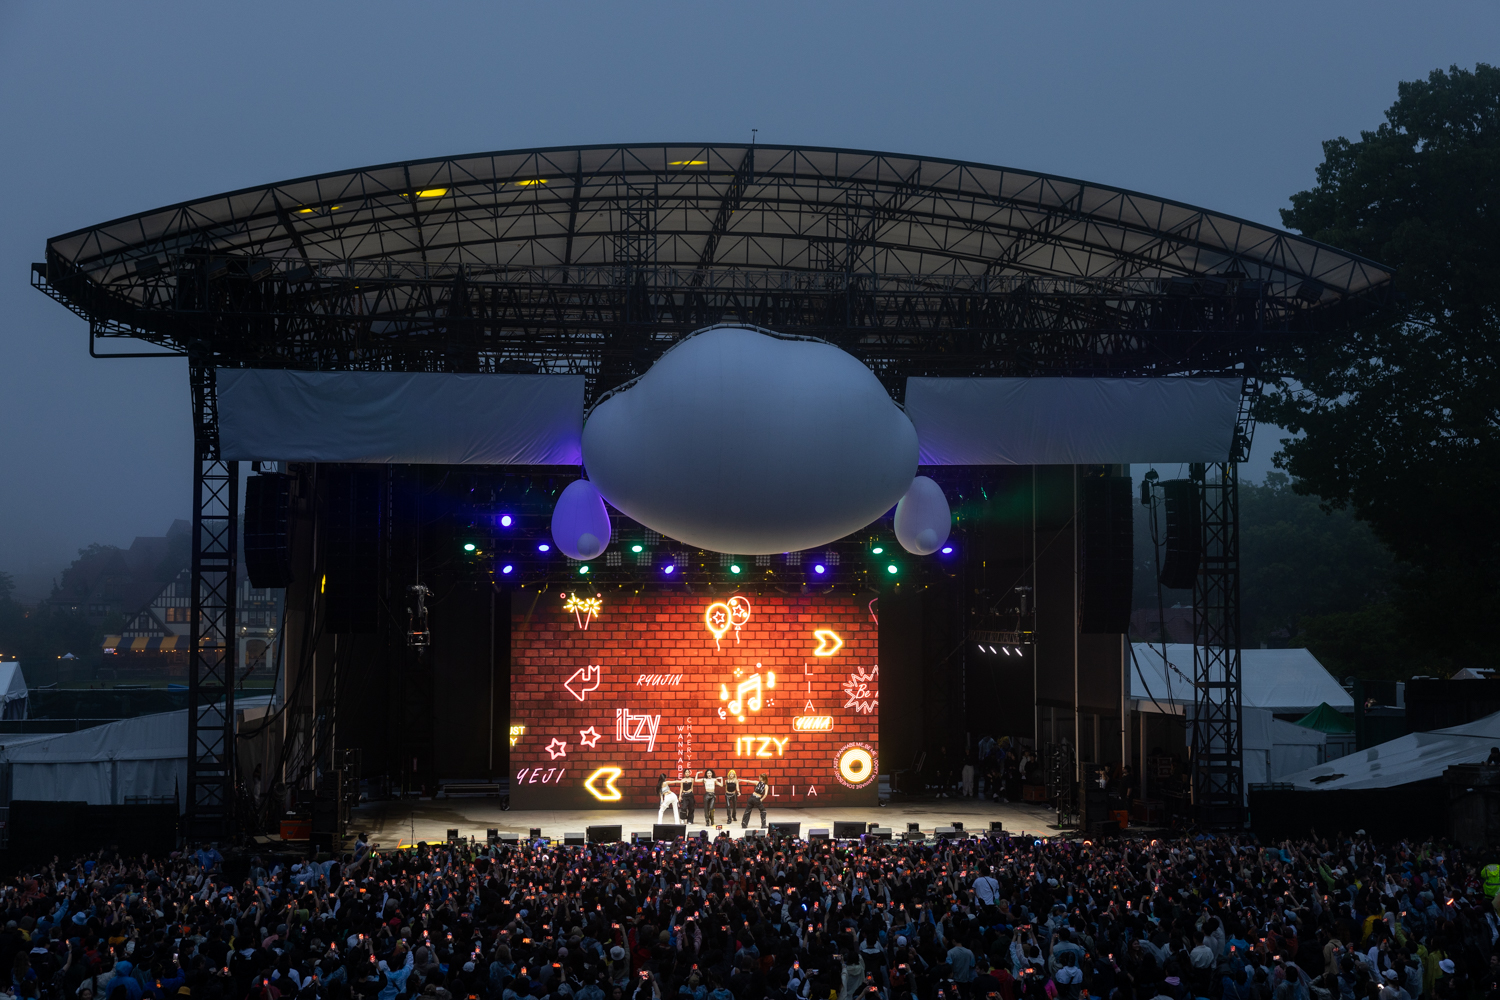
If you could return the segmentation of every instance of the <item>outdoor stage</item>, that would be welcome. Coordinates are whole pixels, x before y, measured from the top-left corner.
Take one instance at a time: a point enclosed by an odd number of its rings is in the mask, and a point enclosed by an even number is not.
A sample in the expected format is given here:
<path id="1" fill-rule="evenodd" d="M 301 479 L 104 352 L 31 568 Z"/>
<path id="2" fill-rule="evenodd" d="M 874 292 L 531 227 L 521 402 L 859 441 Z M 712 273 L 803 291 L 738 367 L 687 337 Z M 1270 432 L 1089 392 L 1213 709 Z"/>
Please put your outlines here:
<path id="1" fill-rule="evenodd" d="M 381 801 L 359 807 L 350 819 L 350 832 L 366 831 L 372 843 L 390 849 L 398 844 L 445 841 L 449 829 L 457 828 L 462 837 L 483 841 L 489 829 L 526 836 L 531 828 L 540 828 L 543 836 L 560 840 L 566 832 L 584 832 L 589 825 L 620 824 L 625 840 L 634 832 L 650 832 L 656 820 L 656 811 L 593 809 L 557 810 L 502 810 L 496 797 Z M 912 821 L 930 835 L 935 828 L 961 821 L 968 832 L 988 832 L 991 821 L 1001 821 L 1007 833 L 1047 837 L 1066 832 L 1056 829 L 1056 811 L 1045 806 L 1016 803 L 997 803 L 962 798 L 907 800 L 876 807 L 767 808 L 767 822 L 800 822 L 803 839 L 811 828 L 833 829 L 834 821 L 877 822 L 899 836 Z M 721 827 L 734 837 L 742 835 L 739 822 Z M 696 836 L 702 824 L 692 824 L 688 833 Z"/>

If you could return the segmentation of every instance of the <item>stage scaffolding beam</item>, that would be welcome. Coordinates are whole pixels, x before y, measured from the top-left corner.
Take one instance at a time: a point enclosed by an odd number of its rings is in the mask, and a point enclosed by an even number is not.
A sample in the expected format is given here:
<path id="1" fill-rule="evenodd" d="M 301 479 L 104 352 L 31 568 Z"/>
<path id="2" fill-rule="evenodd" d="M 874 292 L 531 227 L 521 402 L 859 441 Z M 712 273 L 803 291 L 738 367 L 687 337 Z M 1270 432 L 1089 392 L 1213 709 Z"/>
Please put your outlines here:
<path id="1" fill-rule="evenodd" d="M 212 366 L 196 364 L 189 367 L 195 424 L 193 540 L 190 583 L 192 600 L 189 663 L 188 764 L 186 799 L 186 827 L 189 837 L 213 840 L 226 838 L 233 833 L 236 786 L 234 693 L 236 640 L 235 629 L 238 517 L 238 463 L 220 459 L 215 376 Z"/>
<path id="2" fill-rule="evenodd" d="M 1200 824 L 1213 829 L 1232 829 L 1244 826 L 1239 537 L 1237 462 L 1232 462 L 1191 465 L 1190 474 L 1200 488 L 1202 558 L 1194 589 L 1194 703 L 1191 724 L 1192 779 L 1195 810 Z"/>

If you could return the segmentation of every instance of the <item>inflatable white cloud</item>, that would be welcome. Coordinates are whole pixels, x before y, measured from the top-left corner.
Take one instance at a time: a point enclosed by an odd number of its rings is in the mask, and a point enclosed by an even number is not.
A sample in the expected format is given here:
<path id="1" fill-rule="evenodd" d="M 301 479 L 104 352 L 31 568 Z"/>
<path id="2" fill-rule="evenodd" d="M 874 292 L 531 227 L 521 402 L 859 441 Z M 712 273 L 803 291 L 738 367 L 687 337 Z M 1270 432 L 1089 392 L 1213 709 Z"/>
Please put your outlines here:
<path id="1" fill-rule="evenodd" d="M 951 528 L 951 510 L 939 485 L 928 477 L 918 476 L 912 482 L 907 492 L 897 505 L 893 527 L 899 543 L 909 552 L 921 556 L 929 555 L 939 550 L 947 539 Z"/>
<path id="2" fill-rule="evenodd" d="M 555 503 L 551 526 L 553 538 L 559 549 L 572 558 L 586 560 L 594 559 L 606 550 L 610 539 L 611 531 L 608 513 L 600 494 L 593 484 L 585 480 L 576 480 L 565 488 Z"/>
<path id="3" fill-rule="evenodd" d="M 612 506 L 663 535 L 706 550 L 748 555 L 796 551 L 825 544 L 861 528 L 889 510 L 905 494 L 915 475 L 919 451 L 914 427 L 865 364 L 832 345 L 816 341 L 783 339 L 745 328 L 721 326 L 694 335 L 669 351 L 633 384 L 601 401 L 589 416 L 582 437 L 584 463 L 592 482 Z"/>

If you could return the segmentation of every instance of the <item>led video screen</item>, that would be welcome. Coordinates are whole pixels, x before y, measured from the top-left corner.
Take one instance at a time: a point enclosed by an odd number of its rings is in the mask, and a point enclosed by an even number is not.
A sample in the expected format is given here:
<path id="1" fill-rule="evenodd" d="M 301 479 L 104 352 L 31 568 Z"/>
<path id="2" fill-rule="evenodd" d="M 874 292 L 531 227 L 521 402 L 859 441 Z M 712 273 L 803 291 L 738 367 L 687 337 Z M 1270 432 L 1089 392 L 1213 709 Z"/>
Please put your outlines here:
<path id="1" fill-rule="evenodd" d="M 878 606 L 867 597 L 782 594 L 595 593 L 554 591 L 513 603 L 511 643 L 511 807 L 657 809 L 657 781 L 712 769 L 721 780 L 733 768 L 742 782 L 741 808 L 758 774 L 768 775 L 767 808 L 874 804 L 878 771 Z"/>

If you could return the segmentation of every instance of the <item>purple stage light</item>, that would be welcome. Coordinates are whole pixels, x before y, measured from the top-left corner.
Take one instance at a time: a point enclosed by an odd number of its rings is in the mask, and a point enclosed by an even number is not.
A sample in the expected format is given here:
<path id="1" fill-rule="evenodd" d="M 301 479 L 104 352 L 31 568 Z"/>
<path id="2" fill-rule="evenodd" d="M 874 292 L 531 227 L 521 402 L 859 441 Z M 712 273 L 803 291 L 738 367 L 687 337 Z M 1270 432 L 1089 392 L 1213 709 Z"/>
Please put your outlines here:
<path id="1" fill-rule="evenodd" d="M 511 515 L 507 514 L 503 514 L 499 519 L 499 524 L 503 527 L 509 528 L 513 523 L 513 519 Z"/>
<path id="2" fill-rule="evenodd" d="M 507 575 L 512 573 L 514 569 L 513 565 L 508 564 L 502 567 L 502 573 Z"/>
<path id="3" fill-rule="evenodd" d="M 826 572 L 826 567 L 822 564 L 816 564 L 814 567 L 814 573 L 821 575 Z"/>
<path id="4" fill-rule="evenodd" d="M 946 546 L 941 549 L 941 553 L 945 555 L 950 554 L 954 551 L 953 546 Z"/>
<path id="5" fill-rule="evenodd" d="M 542 543 L 537 546 L 538 551 L 545 553 L 550 551 L 550 545 L 546 543 Z"/>
<path id="6" fill-rule="evenodd" d="M 672 574 L 675 570 L 675 564 L 671 565 L 667 565 L 664 569 L 664 573 L 668 575 Z"/>

